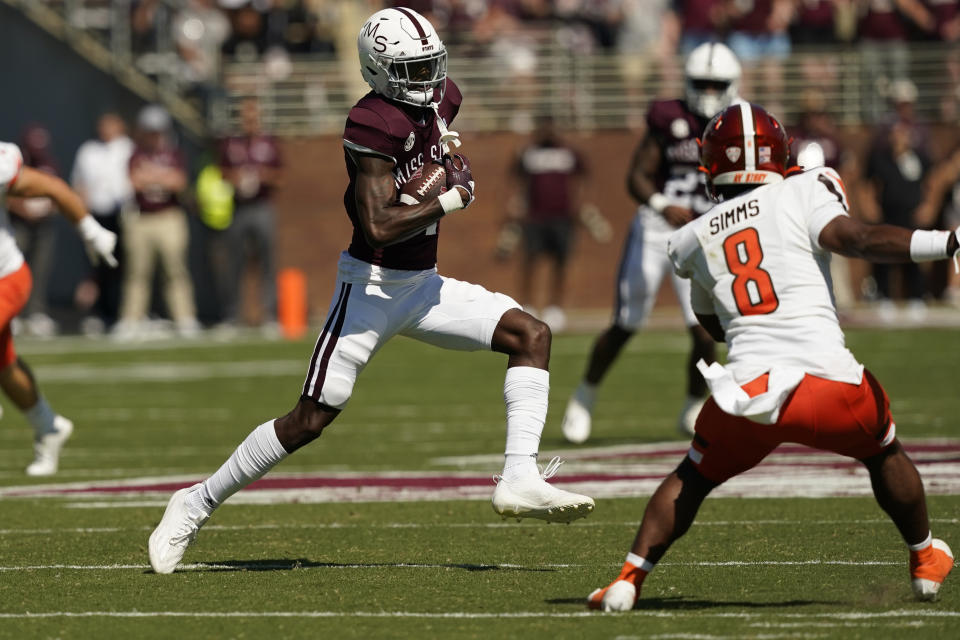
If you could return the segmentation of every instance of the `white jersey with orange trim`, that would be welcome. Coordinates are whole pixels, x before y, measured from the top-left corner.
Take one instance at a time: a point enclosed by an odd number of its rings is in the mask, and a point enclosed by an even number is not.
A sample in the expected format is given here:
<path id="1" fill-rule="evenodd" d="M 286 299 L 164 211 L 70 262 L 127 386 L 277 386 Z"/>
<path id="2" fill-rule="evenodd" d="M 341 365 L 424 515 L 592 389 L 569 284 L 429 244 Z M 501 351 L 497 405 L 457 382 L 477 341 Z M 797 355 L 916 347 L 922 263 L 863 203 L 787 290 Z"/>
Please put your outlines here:
<path id="1" fill-rule="evenodd" d="M 24 262 L 24 258 L 16 243 L 5 203 L 7 191 L 20 175 L 23 163 L 22 155 L 19 149 L 15 144 L 0 141 L 0 277 L 6 276 L 18 270 Z"/>
<path id="2" fill-rule="evenodd" d="M 677 273 L 693 281 L 691 300 L 696 314 L 717 314 L 727 337 L 728 361 L 726 368 L 738 385 L 779 368 L 848 383 L 860 384 L 863 369 L 845 345 L 834 302 L 830 272 L 830 253 L 819 245 L 819 233 L 835 217 L 849 214 L 844 184 L 831 168 L 819 168 L 755 189 L 723 203 L 671 235 L 668 250 Z"/>

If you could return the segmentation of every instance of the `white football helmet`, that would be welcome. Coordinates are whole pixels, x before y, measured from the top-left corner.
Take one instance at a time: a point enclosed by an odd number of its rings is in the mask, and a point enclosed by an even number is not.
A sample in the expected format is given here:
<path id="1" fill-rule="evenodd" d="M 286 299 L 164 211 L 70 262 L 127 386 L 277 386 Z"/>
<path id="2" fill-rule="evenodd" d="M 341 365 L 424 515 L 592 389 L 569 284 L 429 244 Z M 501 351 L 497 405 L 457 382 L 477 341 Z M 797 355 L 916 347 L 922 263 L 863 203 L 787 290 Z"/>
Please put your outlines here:
<path id="1" fill-rule="evenodd" d="M 685 66 L 685 95 L 687 106 L 696 113 L 706 118 L 711 118 L 729 106 L 738 98 L 739 82 L 741 75 L 741 66 L 735 54 L 723 43 L 709 42 L 696 47 L 688 56 Z"/>
<path id="2" fill-rule="evenodd" d="M 447 54 L 444 45 L 430 22 L 416 12 L 406 8 L 399 7 L 378 11 L 369 18 L 361 29 L 357 39 L 362 76 L 375 92 L 389 99 L 422 107 L 441 101 L 445 87 Z M 435 90 L 439 90 L 439 95 L 435 97 Z"/>

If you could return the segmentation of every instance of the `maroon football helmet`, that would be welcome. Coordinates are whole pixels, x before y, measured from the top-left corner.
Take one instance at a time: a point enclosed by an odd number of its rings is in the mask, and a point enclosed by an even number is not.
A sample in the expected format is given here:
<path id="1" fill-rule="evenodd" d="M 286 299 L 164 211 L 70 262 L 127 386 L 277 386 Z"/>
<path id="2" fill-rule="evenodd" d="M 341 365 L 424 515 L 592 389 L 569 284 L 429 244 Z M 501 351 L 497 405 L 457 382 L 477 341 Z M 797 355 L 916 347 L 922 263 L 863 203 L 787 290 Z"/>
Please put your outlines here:
<path id="1" fill-rule="evenodd" d="M 739 187 L 753 187 L 782 181 L 788 172 L 789 147 L 790 141 L 783 127 L 777 119 L 760 106 L 743 102 L 732 105 L 715 116 L 706 127 L 701 141 L 700 170 L 707 174 L 707 193 L 715 200 L 719 200 L 718 187 L 728 185 Z"/>

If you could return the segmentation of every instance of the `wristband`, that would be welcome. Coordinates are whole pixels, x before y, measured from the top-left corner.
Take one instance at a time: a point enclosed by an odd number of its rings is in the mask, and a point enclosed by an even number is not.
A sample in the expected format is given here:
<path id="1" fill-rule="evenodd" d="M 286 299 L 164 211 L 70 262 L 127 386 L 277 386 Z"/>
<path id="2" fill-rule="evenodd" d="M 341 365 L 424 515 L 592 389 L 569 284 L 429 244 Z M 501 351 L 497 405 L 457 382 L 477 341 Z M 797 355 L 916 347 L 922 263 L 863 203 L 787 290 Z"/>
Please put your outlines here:
<path id="1" fill-rule="evenodd" d="M 670 204 L 669 200 L 664 194 L 657 192 L 650 196 L 647 203 L 649 207 L 658 213 L 662 213 L 665 208 Z"/>
<path id="2" fill-rule="evenodd" d="M 459 210 L 464 208 L 464 205 L 458 189 L 455 187 L 439 195 L 438 199 L 445 214 L 450 212 Z"/>
<path id="3" fill-rule="evenodd" d="M 910 257 L 913 262 L 924 262 L 944 259 L 948 257 L 947 248 L 950 236 L 955 232 L 941 231 L 937 231 L 917 230 L 912 233 L 910 245 Z"/>
<path id="4" fill-rule="evenodd" d="M 96 220 L 93 215 L 87 214 L 78 222 L 76 228 L 81 237 L 86 240 L 92 240 L 103 228 Z"/>

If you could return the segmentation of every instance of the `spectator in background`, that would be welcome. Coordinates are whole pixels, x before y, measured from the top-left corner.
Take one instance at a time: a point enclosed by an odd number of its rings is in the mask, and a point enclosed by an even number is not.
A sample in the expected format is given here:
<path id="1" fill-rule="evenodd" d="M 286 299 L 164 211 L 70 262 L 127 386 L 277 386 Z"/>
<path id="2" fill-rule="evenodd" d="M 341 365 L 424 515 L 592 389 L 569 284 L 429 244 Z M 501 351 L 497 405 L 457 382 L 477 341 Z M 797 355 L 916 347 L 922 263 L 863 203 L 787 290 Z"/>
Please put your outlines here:
<path id="1" fill-rule="evenodd" d="M 916 212 L 916 219 L 921 226 L 942 229 L 954 229 L 960 226 L 960 149 L 955 149 L 948 157 L 931 169 L 923 202 Z M 960 308 L 960 275 L 952 264 L 948 264 L 943 298 L 949 304 Z"/>
<path id="2" fill-rule="evenodd" d="M 812 89 L 806 92 L 803 99 L 803 109 L 796 125 L 788 129 L 792 136 L 790 151 L 790 157 L 806 170 L 810 170 L 820 166 L 825 166 L 835 169 L 844 179 L 852 173 L 854 161 L 851 154 L 843 153 L 843 149 L 834 120 L 827 110 L 827 101 L 822 92 Z M 853 288 L 849 259 L 840 255 L 833 255 L 830 264 L 836 308 L 843 311 L 853 306 L 856 297 Z"/>
<path id="3" fill-rule="evenodd" d="M 151 287 L 157 260 L 161 263 L 164 274 L 164 292 L 168 310 L 180 335 L 190 337 L 198 333 L 193 287 L 187 265 L 187 254 L 189 234 L 186 214 L 177 196 L 188 185 L 185 161 L 172 136 L 172 121 L 167 111 L 158 105 L 148 105 L 142 109 L 137 118 L 137 144 L 129 162 L 130 177 L 138 210 L 123 220 L 126 268 L 122 295 L 120 319 L 114 329 L 114 335 L 121 339 L 143 337 L 151 298 Z"/>
<path id="4" fill-rule="evenodd" d="M 791 53 L 791 44 L 787 32 L 795 8 L 793 0 L 753 0 L 749 3 L 738 0 L 727 0 L 725 7 L 730 32 L 727 38 L 727 43 L 744 65 L 743 85 L 742 89 L 745 94 L 752 95 L 756 101 L 769 106 L 772 111 L 781 111 L 783 103 L 783 62 Z"/>
<path id="5" fill-rule="evenodd" d="M 935 27 L 934 18 L 920 0 L 864 0 L 860 5 L 861 14 L 858 26 L 858 37 L 864 75 L 862 82 L 863 92 L 862 98 L 865 118 L 875 121 L 883 114 L 885 98 L 892 82 L 908 79 L 910 54 L 907 42 L 913 25 L 922 32 L 930 33 Z"/>
<path id="6" fill-rule="evenodd" d="M 566 325 L 566 317 L 562 307 L 565 290 L 567 260 L 570 252 L 576 220 L 581 209 L 583 180 L 585 169 L 580 153 L 561 139 L 551 116 L 540 116 L 531 143 L 519 152 L 512 166 L 512 175 L 517 177 L 515 193 L 508 204 L 508 219 L 518 224 L 522 230 L 523 255 L 521 260 L 520 301 L 527 311 L 534 314 L 534 273 L 541 260 L 545 258 L 549 261 L 550 267 L 547 302 L 541 317 L 553 331 L 562 331 Z M 510 246 L 501 242 L 499 249 L 502 256 Z"/>
<path id="7" fill-rule="evenodd" d="M 720 40 L 726 26 L 725 0 L 672 0 L 673 11 L 679 18 L 681 25 L 680 53 L 684 57 L 688 56 L 691 51 L 703 43 Z"/>
<path id="8" fill-rule="evenodd" d="M 221 48 L 230 36 L 231 29 L 230 24 L 221 9 L 217 7 L 216 0 L 187 0 L 184 6 L 174 16 L 171 28 L 177 50 L 183 61 L 183 78 L 202 103 L 207 117 L 218 123 L 223 121 L 222 105 L 223 93 L 221 86 Z"/>
<path id="9" fill-rule="evenodd" d="M 23 320 L 22 326 L 26 333 L 38 337 L 51 337 L 57 333 L 57 324 L 48 314 L 47 299 L 47 288 L 53 260 L 56 230 L 53 214 L 56 210 L 53 201 L 46 197 L 31 198 L 11 198 L 8 202 L 8 209 L 15 215 L 10 218 L 17 244 L 23 253 L 33 275 L 33 287 L 28 301 L 20 313 Z M 24 166 L 30 167 L 48 175 L 59 177 L 58 165 L 52 154 L 50 131 L 40 123 L 26 126 L 21 138 L 21 148 Z"/>
<path id="10" fill-rule="evenodd" d="M 243 100 L 240 109 L 241 133 L 223 140 L 220 146 L 219 162 L 223 177 L 233 186 L 234 208 L 232 221 L 223 234 L 226 248 L 226 272 L 220 274 L 218 280 L 224 302 L 224 322 L 228 325 L 238 325 L 241 319 L 240 296 L 247 265 L 255 258 L 259 265 L 260 310 L 258 315 L 262 327 L 269 331 L 276 331 L 277 305 L 275 254 L 275 213 L 271 198 L 280 181 L 282 164 L 279 147 L 276 139 L 262 131 L 259 101 L 253 97 Z"/>
<path id="11" fill-rule="evenodd" d="M 132 203 L 133 192 L 129 176 L 129 161 L 134 149 L 133 141 L 127 135 L 125 122 L 117 113 L 109 112 L 102 115 L 97 122 L 97 137 L 83 143 L 78 150 L 74 164 L 71 180 L 73 187 L 83 199 L 90 212 L 102 226 L 117 234 L 122 241 L 121 222 L 121 211 Z M 95 268 L 95 281 L 97 293 L 93 316 L 84 320 L 82 330 L 88 334 L 99 334 L 116 323 L 118 316 L 123 268 L 112 268 L 100 262 Z M 119 242 L 115 253 L 122 261 L 123 249 Z"/>
<path id="12" fill-rule="evenodd" d="M 924 180 L 930 167 L 929 154 L 923 142 L 924 138 L 911 118 L 913 103 L 916 99 L 916 89 L 909 81 L 901 80 L 893 85 L 893 100 L 896 116 L 891 125 L 882 125 L 869 153 L 866 168 L 867 189 L 876 204 L 882 222 L 912 229 L 919 228 L 915 214 L 924 199 Z M 924 278 L 918 264 L 912 262 L 897 265 L 875 264 L 873 270 L 880 305 L 879 312 L 881 319 L 891 322 L 895 317 L 896 309 L 892 301 L 894 294 L 890 276 L 894 272 L 900 273 L 904 297 L 908 300 L 907 311 L 910 320 L 923 320 L 926 309 L 923 299 L 925 292 Z"/>
<path id="13" fill-rule="evenodd" d="M 645 104 L 653 90 L 645 85 L 648 78 L 659 71 L 658 86 L 669 87 L 679 81 L 679 73 L 674 58 L 680 35 L 680 23 L 675 13 L 669 10 L 673 0 L 618 0 L 617 6 L 622 18 L 616 44 L 626 91 L 633 100 Z M 636 122 L 627 122 L 632 129 L 642 127 L 642 113 L 636 113 Z"/>

